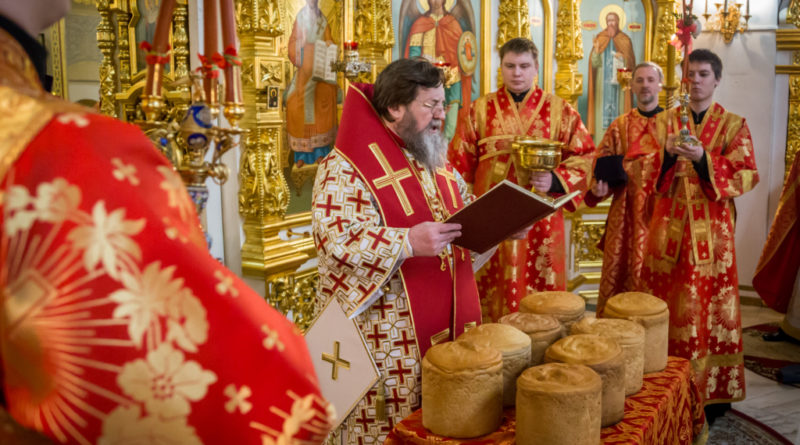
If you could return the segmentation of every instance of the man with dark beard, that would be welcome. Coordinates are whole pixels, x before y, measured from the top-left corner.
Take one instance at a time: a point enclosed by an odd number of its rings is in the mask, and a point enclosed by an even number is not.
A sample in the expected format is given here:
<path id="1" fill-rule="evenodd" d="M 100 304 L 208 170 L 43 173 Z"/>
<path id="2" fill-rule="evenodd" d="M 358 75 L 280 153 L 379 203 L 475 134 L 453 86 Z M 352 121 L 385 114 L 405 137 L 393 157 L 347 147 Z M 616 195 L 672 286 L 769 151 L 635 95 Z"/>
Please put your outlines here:
<path id="1" fill-rule="evenodd" d="M 481 320 L 478 294 L 472 270 L 471 252 L 449 243 L 460 235 L 460 225 L 442 222 L 472 199 L 462 179 L 445 160 L 446 146 L 441 129 L 446 112 L 444 88 L 440 71 L 424 59 L 400 59 L 387 66 L 380 74 L 375 85 L 355 84 L 347 93 L 335 149 L 320 164 L 315 183 L 312 210 L 312 228 L 319 255 L 319 307 L 325 306 L 332 298 L 357 324 L 383 377 L 354 408 L 344 424 L 347 443 L 382 443 L 393 426 L 420 406 L 421 380 L 420 362 L 428 348 L 437 343 L 454 339 Z M 376 402 L 380 394 L 386 394 L 384 406 Z"/>

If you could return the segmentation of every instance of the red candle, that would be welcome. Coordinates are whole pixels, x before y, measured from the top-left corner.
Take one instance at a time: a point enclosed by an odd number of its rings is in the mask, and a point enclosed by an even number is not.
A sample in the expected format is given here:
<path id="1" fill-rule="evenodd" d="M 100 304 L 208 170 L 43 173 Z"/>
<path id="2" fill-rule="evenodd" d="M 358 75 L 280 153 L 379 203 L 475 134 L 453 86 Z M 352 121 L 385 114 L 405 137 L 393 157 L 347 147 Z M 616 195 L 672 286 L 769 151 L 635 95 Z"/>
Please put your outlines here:
<path id="1" fill-rule="evenodd" d="M 152 43 L 152 51 L 158 54 L 164 54 L 168 51 L 169 43 L 169 32 L 171 27 L 173 12 L 176 4 L 176 0 L 163 0 L 160 6 L 159 14 L 157 19 L 153 42 Z M 157 75 L 155 65 L 148 65 L 146 86 L 145 89 L 145 94 L 159 96 L 161 95 L 161 76 L 163 67 L 159 65 Z"/>
<path id="2" fill-rule="evenodd" d="M 210 61 L 218 49 L 218 27 L 217 0 L 204 0 L 203 6 L 204 16 L 204 54 Z M 207 102 L 211 105 L 216 105 L 216 96 L 215 92 L 217 79 L 206 77 L 204 80 L 204 88 Z"/>
<path id="3" fill-rule="evenodd" d="M 237 48 L 236 35 L 236 28 L 234 12 L 233 0 L 221 0 L 220 8 L 222 27 L 223 48 Z M 231 103 L 242 103 L 241 92 L 241 88 L 239 88 L 239 83 L 241 79 L 237 77 L 239 66 L 232 63 L 228 63 L 225 70 L 226 92 L 225 101 Z"/>

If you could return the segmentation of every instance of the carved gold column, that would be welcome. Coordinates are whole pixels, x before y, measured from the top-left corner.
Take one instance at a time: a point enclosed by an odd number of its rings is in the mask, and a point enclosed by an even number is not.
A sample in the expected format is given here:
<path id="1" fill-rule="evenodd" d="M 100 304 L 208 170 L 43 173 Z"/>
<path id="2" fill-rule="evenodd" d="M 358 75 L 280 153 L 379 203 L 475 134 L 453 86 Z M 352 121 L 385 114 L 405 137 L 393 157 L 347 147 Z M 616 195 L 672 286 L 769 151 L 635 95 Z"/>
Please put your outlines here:
<path id="1" fill-rule="evenodd" d="M 391 17 L 391 0 L 354 0 L 355 9 L 353 14 L 352 39 L 358 43 L 359 56 L 364 60 L 372 62 L 372 71 L 365 76 L 361 75 L 359 81 L 374 82 L 378 74 L 391 60 L 391 49 L 394 44 L 394 34 Z M 345 9 L 345 39 L 350 40 L 348 33 L 348 11 Z"/>
<path id="2" fill-rule="evenodd" d="M 583 85 L 583 76 L 578 72 L 577 62 L 584 57 L 580 13 L 581 0 L 559 2 L 556 24 L 556 45 L 555 54 L 557 62 L 557 68 L 555 88 L 555 94 L 566 100 L 577 108 L 577 101 L 582 93 Z"/>
<path id="3" fill-rule="evenodd" d="M 102 59 L 100 69 L 100 110 L 103 114 L 114 117 L 117 117 L 115 100 L 116 86 L 117 81 L 114 60 L 114 53 L 116 46 L 116 35 L 112 21 L 110 0 L 97 0 L 97 6 L 98 12 L 100 13 L 101 19 L 97 29 L 97 38 L 98 46 L 102 54 Z"/>
<path id="4" fill-rule="evenodd" d="M 498 32 L 497 47 L 498 49 L 510 39 L 519 37 L 531 38 L 529 19 L 528 0 L 500 0 L 498 8 L 499 15 L 498 20 Z"/>
<path id="5" fill-rule="evenodd" d="M 778 29 L 776 34 L 777 46 L 778 51 L 794 51 L 792 58 L 792 65 L 776 67 L 776 74 L 789 74 L 789 89 L 788 108 L 784 179 L 788 175 L 795 158 L 800 150 L 800 29 Z M 796 27 L 800 28 L 800 0 L 792 0 L 787 11 L 787 21 Z"/>
<path id="6" fill-rule="evenodd" d="M 310 225 L 310 213 L 285 218 L 289 200 L 289 188 L 282 173 L 284 146 L 284 118 L 280 109 L 267 109 L 267 90 L 277 88 L 282 96 L 291 73 L 289 61 L 280 53 L 281 39 L 286 38 L 282 7 L 277 0 L 249 0 L 236 2 L 237 22 L 242 63 L 243 93 L 246 112 L 240 126 L 250 131 L 243 141 L 239 170 L 239 212 L 243 219 L 245 239 L 242 249 L 242 268 L 244 274 L 265 279 L 267 300 L 285 313 L 291 310 L 297 320 L 304 320 L 303 314 L 312 310 L 298 306 L 292 298 L 296 283 L 291 273 L 316 254 L 311 236 L 295 236 L 290 228 Z"/>
<path id="7" fill-rule="evenodd" d="M 185 2 L 178 2 L 174 11 L 173 18 L 173 51 L 175 63 L 173 78 L 177 80 L 189 76 L 189 53 L 188 20 L 188 4 Z M 177 91 L 189 92 L 190 88 L 189 83 L 176 87 Z"/>
<path id="8" fill-rule="evenodd" d="M 123 91 L 131 87 L 131 76 L 130 53 L 128 25 L 131 19 L 131 15 L 128 6 L 128 2 L 119 2 L 115 11 L 115 17 L 117 25 L 118 45 L 119 81 L 119 89 Z"/>
<path id="9" fill-rule="evenodd" d="M 658 0 L 657 4 L 658 6 L 654 41 L 654 45 L 652 51 L 652 61 L 658 64 L 662 68 L 665 77 L 669 71 L 667 68 L 667 49 L 671 38 L 677 30 L 675 14 L 678 10 L 679 4 L 677 0 Z M 678 69 L 674 69 L 675 75 L 673 79 L 665 79 L 664 87 L 661 92 L 659 101 L 663 107 L 670 108 L 673 104 L 674 92 L 678 89 L 679 82 L 677 74 Z M 678 63 L 683 59 L 679 52 L 676 56 L 676 63 Z M 670 98 L 669 102 L 666 98 Z"/>

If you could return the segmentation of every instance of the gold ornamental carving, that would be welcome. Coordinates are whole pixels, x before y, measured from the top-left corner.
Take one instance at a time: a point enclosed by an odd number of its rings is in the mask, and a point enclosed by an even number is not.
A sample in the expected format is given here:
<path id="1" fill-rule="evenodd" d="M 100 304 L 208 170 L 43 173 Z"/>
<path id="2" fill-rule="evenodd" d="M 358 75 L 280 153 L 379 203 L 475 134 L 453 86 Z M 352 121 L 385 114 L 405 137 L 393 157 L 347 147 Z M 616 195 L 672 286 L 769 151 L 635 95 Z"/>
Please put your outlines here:
<path id="1" fill-rule="evenodd" d="M 574 268 L 576 270 L 594 267 L 599 267 L 602 265 L 603 253 L 597 246 L 603 235 L 605 228 L 606 220 L 596 220 L 574 219 L 572 225 L 570 239 L 573 246 Z"/>
<path id="2" fill-rule="evenodd" d="M 391 0 L 354 0 L 354 11 L 352 21 L 352 25 L 348 24 L 348 17 L 345 17 L 345 40 L 351 40 L 347 32 L 352 28 L 352 40 L 358 42 L 358 51 L 361 59 L 372 62 L 372 71 L 365 73 L 360 73 L 355 82 L 374 82 L 378 74 L 389 62 L 391 58 L 391 49 L 394 45 L 394 30 L 392 22 Z"/>
<path id="3" fill-rule="evenodd" d="M 792 165 L 797 154 L 800 149 L 800 75 L 794 75 L 789 76 L 789 106 L 787 122 L 787 142 L 785 154 L 785 165 L 784 180 L 788 175 Z M 793 66 L 800 68 L 800 51 L 795 51 L 793 57 Z"/>
<path id="4" fill-rule="evenodd" d="M 530 38 L 531 34 L 530 30 L 528 0 L 500 0 L 498 8 L 499 15 L 498 20 L 497 47 L 498 49 L 510 39 L 524 36 Z"/>
<path id="5" fill-rule="evenodd" d="M 117 45 L 118 51 L 119 73 L 119 87 L 121 91 L 128 90 L 131 85 L 130 44 L 128 28 L 128 24 L 131 19 L 131 15 L 126 9 L 120 8 L 116 11 L 117 32 L 118 40 Z"/>
<path id="6" fill-rule="evenodd" d="M 143 41 L 143 36 L 136 36 L 136 21 L 141 19 L 134 0 L 97 0 L 96 5 L 101 20 L 97 28 L 97 43 L 102 55 L 100 67 L 100 112 L 129 122 L 145 118 L 139 106 L 140 95 L 144 86 L 144 71 L 137 68 L 137 58 L 142 56 L 137 46 L 137 41 Z M 174 13 L 171 44 L 173 48 L 170 66 L 174 67 L 172 72 L 165 75 L 165 98 L 167 102 L 167 111 L 170 116 L 182 115 L 188 108 L 190 97 L 188 82 L 172 85 L 173 80 L 187 77 L 189 73 L 188 5 L 186 0 L 178 0 Z"/>
<path id="7" fill-rule="evenodd" d="M 531 38 L 530 17 L 527 0 L 500 0 L 498 8 L 498 15 L 497 24 L 498 28 L 496 46 L 497 50 L 509 40 L 516 37 L 522 37 Z M 540 73 L 552 73 L 552 65 L 553 43 L 551 38 L 553 23 L 548 19 L 551 15 L 550 0 L 542 0 L 543 15 L 546 19 L 544 21 L 544 31 L 545 39 L 544 48 L 539 48 Z M 546 75 L 543 80 L 543 88 L 547 91 L 552 91 L 552 76 Z M 498 89 L 502 84 L 502 75 L 501 70 L 498 66 Z M 488 89 L 488 79 L 486 79 L 486 89 Z M 486 53 L 483 60 L 488 60 Z"/>
<path id="8" fill-rule="evenodd" d="M 239 172 L 239 212 L 245 219 L 245 226 L 250 222 L 256 225 L 256 221 L 265 218 L 278 219 L 284 217 L 288 201 L 288 188 L 280 171 L 277 155 L 277 142 L 280 137 L 280 127 L 259 129 L 250 135 L 245 143 L 241 157 Z"/>
<path id="9" fill-rule="evenodd" d="M 575 107 L 583 89 L 583 75 L 578 72 L 577 62 L 584 57 L 583 44 L 580 15 L 580 8 L 581 0 L 575 0 L 568 2 L 560 2 L 558 7 L 556 25 L 556 47 L 555 52 L 558 70 L 556 74 L 555 89 L 555 94 L 566 100 Z"/>
<path id="10" fill-rule="evenodd" d="M 116 70 L 114 62 L 114 51 L 116 47 L 116 35 L 112 22 L 110 4 L 109 0 L 98 0 L 97 7 L 101 17 L 101 21 L 97 28 L 97 38 L 98 46 L 102 54 L 102 59 L 100 67 L 100 111 L 104 114 L 113 117 L 117 117 L 116 106 L 114 98 L 116 92 Z"/>
<path id="11" fill-rule="evenodd" d="M 658 64 L 662 69 L 665 75 L 671 71 L 676 73 L 678 70 L 670 70 L 667 68 L 668 62 L 668 49 L 670 40 L 677 30 L 676 23 L 676 14 L 678 10 L 679 3 L 675 0 L 658 0 L 658 7 L 653 48 L 652 51 L 652 61 Z M 668 89 L 674 91 L 678 84 L 677 75 L 673 74 L 674 79 L 665 79 L 665 87 L 660 94 L 660 102 L 662 106 L 667 107 Z M 676 64 L 680 63 L 682 59 L 681 53 L 677 52 L 675 59 Z"/>
<path id="12" fill-rule="evenodd" d="M 236 0 L 236 9 L 237 29 L 240 36 L 243 34 L 258 34 L 270 37 L 276 37 L 281 36 L 285 32 L 284 19 L 285 14 L 281 4 L 278 0 Z"/>
<path id="13" fill-rule="evenodd" d="M 795 158 L 800 150 L 800 30 L 794 29 L 777 29 L 776 34 L 776 46 L 778 51 L 793 51 L 792 65 L 776 65 L 776 74 L 789 74 L 789 88 L 785 164 L 784 180 L 788 175 Z M 800 29 L 800 0 L 791 0 L 787 10 L 787 22 Z"/>
<path id="14" fill-rule="evenodd" d="M 792 24 L 799 28 L 800 28 L 800 0 L 791 0 L 787 10 L 787 22 Z"/>
<path id="15" fill-rule="evenodd" d="M 314 269 L 301 273 L 285 275 L 267 281 L 267 299 L 268 303 L 284 314 L 291 314 L 292 321 L 304 332 L 314 319 L 314 309 L 316 297 L 316 291 L 319 277 L 315 268 Z"/>

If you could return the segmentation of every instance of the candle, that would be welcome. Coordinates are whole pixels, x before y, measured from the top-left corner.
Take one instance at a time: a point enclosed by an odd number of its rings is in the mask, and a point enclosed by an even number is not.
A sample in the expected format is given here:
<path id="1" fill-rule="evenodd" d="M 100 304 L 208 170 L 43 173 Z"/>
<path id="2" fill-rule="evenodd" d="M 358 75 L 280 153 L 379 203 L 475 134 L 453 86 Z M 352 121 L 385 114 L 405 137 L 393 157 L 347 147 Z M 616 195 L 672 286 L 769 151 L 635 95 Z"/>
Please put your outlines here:
<path id="1" fill-rule="evenodd" d="M 727 14 L 728 10 L 728 1 L 726 0 L 724 0 L 723 7 L 723 13 L 726 14 Z"/>
<path id="2" fill-rule="evenodd" d="M 158 54 L 163 54 L 168 51 L 169 41 L 169 33 L 172 22 L 172 17 L 176 2 L 176 0 L 163 0 L 160 7 L 159 13 L 157 18 L 156 27 L 152 44 L 152 51 Z M 147 95 L 161 96 L 161 76 L 163 68 L 160 63 L 153 65 L 148 64 L 146 84 L 144 94 Z"/>
<path id="3" fill-rule="evenodd" d="M 222 0 L 220 6 L 222 29 L 223 48 L 227 49 L 230 48 L 236 49 L 236 33 L 233 0 Z M 229 103 L 242 103 L 240 83 L 241 79 L 236 79 L 238 72 L 239 66 L 232 63 L 228 63 L 225 70 L 225 74 L 226 92 L 225 101 Z"/>
<path id="4" fill-rule="evenodd" d="M 218 29 L 217 0 L 204 0 L 203 6 L 204 16 L 204 49 L 205 57 L 211 60 L 214 54 L 218 52 Z M 211 105 L 216 105 L 216 87 L 217 79 L 206 77 L 204 80 L 204 88 L 207 102 Z"/>
<path id="5" fill-rule="evenodd" d="M 747 0 L 746 3 L 746 15 L 749 16 L 750 14 L 749 0 Z"/>
<path id="6" fill-rule="evenodd" d="M 708 15 L 708 0 L 705 0 L 705 7 L 704 14 L 707 15 Z"/>
<path id="7" fill-rule="evenodd" d="M 674 85 L 675 68 L 676 52 L 676 48 L 672 44 L 668 44 L 667 59 L 667 80 L 666 78 L 667 87 L 670 88 Z"/>

